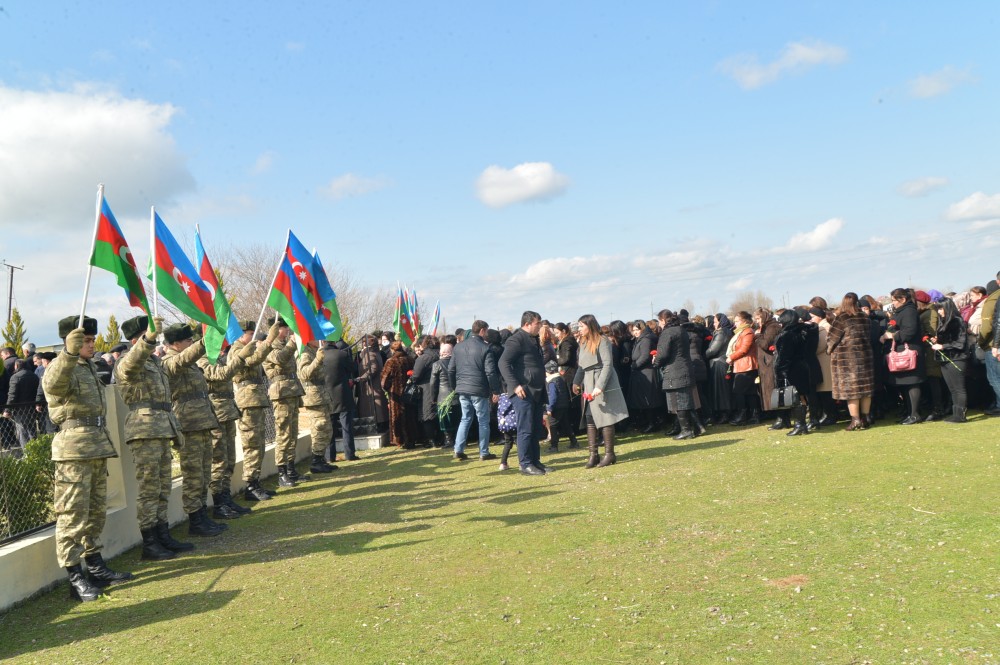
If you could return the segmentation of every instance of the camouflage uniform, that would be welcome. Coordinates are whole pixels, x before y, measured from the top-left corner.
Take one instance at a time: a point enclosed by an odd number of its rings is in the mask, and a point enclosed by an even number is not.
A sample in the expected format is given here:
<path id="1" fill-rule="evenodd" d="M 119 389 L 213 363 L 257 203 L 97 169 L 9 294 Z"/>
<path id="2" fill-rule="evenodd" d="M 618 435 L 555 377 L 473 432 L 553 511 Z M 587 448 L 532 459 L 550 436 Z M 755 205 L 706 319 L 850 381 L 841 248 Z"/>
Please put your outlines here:
<path id="1" fill-rule="evenodd" d="M 212 430 L 212 462 L 210 488 L 212 495 L 220 494 L 230 489 L 232 474 L 235 464 L 235 450 L 236 426 L 240 416 L 240 411 L 236 405 L 232 377 L 244 364 L 243 359 L 232 353 L 225 355 L 224 362 L 212 365 L 206 357 L 200 357 L 196 364 L 202 371 L 207 382 L 209 398 L 219 426 Z"/>
<path id="2" fill-rule="evenodd" d="M 180 441 L 180 430 L 171 411 L 171 393 L 169 381 L 158 358 L 151 355 L 156 345 L 141 335 L 129 351 L 115 363 L 113 372 L 116 384 L 123 399 L 130 409 L 125 424 L 125 440 L 131 449 L 135 462 L 138 487 L 137 512 L 140 530 L 153 529 L 158 522 L 167 523 L 167 504 L 171 489 L 171 443 Z"/>
<path id="3" fill-rule="evenodd" d="M 295 464 L 295 452 L 298 435 L 298 411 L 304 391 L 295 372 L 295 362 L 296 342 L 291 337 L 284 343 L 277 339 L 271 346 L 271 350 L 263 364 L 264 370 L 269 380 L 268 395 L 273 405 L 276 431 L 275 460 L 278 466 Z"/>
<path id="4" fill-rule="evenodd" d="M 106 521 L 107 458 L 118 457 L 104 424 L 107 411 L 105 387 L 98 377 L 94 363 L 63 351 L 48 367 L 43 377 L 42 384 L 52 422 L 61 427 L 52 442 L 52 458 L 55 463 L 54 508 L 56 515 L 56 555 L 61 568 L 79 564 L 82 556 L 93 556 L 101 551 L 100 536 Z"/>
<path id="5" fill-rule="evenodd" d="M 265 444 L 265 418 L 264 409 L 270 406 L 265 385 L 265 377 L 260 365 L 264 362 L 271 350 L 270 346 L 259 341 L 254 351 L 233 374 L 232 378 L 235 394 L 235 402 L 241 413 L 238 425 L 244 454 L 243 479 L 246 484 L 256 483 L 259 479 Z M 247 345 L 237 339 L 230 349 L 229 356 L 234 357 Z"/>
<path id="6" fill-rule="evenodd" d="M 313 455 L 323 457 L 332 437 L 333 429 L 330 415 L 332 406 L 325 382 L 323 363 L 324 354 L 305 344 L 297 361 L 298 376 L 304 389 L 304 395 L 302 399 L 303 413 L 311 431 L 311 446 Z"/>
<path id="7" fill-rule="evenodd" d="M 208 387 L 205 377 L 195 364 L 205 353 L 204 344 L 200 341 L 179 352 L 168 345 L 163 359 L 162 365 L 170 381 L 172 396 L 172 410 L 183 434 L 183 440 L 179 450 L 180 463 L 183 479 L 182 500 L 184 511 L 189 514 L 195 512 L 205 504 L 208 483 L 211 477 L 212 457 L 212 430 L 219 426 L 209 399 Z"/>

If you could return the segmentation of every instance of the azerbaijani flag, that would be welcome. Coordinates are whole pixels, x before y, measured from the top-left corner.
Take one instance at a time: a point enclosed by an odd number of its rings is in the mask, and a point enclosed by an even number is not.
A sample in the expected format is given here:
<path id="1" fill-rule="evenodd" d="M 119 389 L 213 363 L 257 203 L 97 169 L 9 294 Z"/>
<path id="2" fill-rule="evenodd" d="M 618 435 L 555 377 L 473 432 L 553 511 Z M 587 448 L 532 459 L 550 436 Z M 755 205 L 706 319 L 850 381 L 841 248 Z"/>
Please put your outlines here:
<path id="1" fill-rule="evenodd" d="M 407 347 L 411 346 L 415 340 L 416 335 L 410 317 L 408 298 L 401 288 L 397 287 L 398 291 L 397 296 L 396 308 L 394 318 L 394 329 L 398 340 L 400 341 Z"/>
<path id="2" fill-rule="evenodd" d="M 335 329 L 333 333 L 327 335 L 326 339 L 330 341 L 339 341 L 342 337 L 343 325 L 336 299 L 336 294 L 333 289 L 318 253 L 314 251 L 312 257 L 312 272 L 321 303 L 319 307 L 318 314 L 331 324 Z"/>
<path id="3" fill-rule="evenodd" d="M 324 334 L 305 292 L 301 287 L 296 273 L 287 254 L 284 255 L 267 299 L 267 304 L 278 312 L 302 341 L 303 345 L 315 340 L 324 340 Z"/>
<path id="4" fill-rule="evenodd" d="M 437 301 L 433 315 L 431 325 L 431 331 L 429 334 L 432 336 L 438 336 L 438 329 L 441 322 L 441 316 L 440 301 Z"/>
<path id="5" fill-rule="evenodd" d="M 226 343 L 231 344 L 244 334 L 218 281 L 216 273 L 205 252 L 200 234 L 196 229 L 195 238 L 196 262 L 199 266 L 199 275 L 207 288 L 212 293 L 216 320 L 220 322 L 227 322 L 226 328 L 224 332 L 212 326 L 204 325 L 203 330 L 207 358 L 212 364 L 216 363 L 220 354 Z"/>
<path id="6" fill-rule="evenodd" d="M 423 331 L 420 319 L 419 308 L 415 288 L 409 296 L 409 310 L 411 314 L 411 317 L 416 338 L 423 334 Z"/>
<path id="7" fill-rule="evenodd" d="M 217 321 L 214 300 L 214 292 L 209 289 L 176 241 L 158 214 L 153 212 L 153 225 L 155 256 L 151 258 L 147 276 L 152 279 L 154 268 L 156 272 L 156 290 L 168 301 L 186 315 L 199 322 L 224 331 L 225 327 Z"/>
<path id="8" fill-rule="evenodd" d="M 122 287 L 131 305 L 142 309 L 149 315 L 150 311 L 145 291 L 131 252 L 119 226 L 106 200 L 102 194 L 94 248 L 89 261 L 90 265 L 110 272 L 116 275 L 118 285 Z"/>
<path id="9" fill-rule="evenodd" d="M 313 256 L 290 230 L 289 231 L 286 254 L 294 275 L 304 293 L 310 306 L 309 308 L 317 319 L 317 324 L 322 332 L 320 339 L 325 339 L 336 332 L 336 328 L 327 317 L 318 314 L 324 303 L 323 296 L 319 291 L 315 273 Z"/>

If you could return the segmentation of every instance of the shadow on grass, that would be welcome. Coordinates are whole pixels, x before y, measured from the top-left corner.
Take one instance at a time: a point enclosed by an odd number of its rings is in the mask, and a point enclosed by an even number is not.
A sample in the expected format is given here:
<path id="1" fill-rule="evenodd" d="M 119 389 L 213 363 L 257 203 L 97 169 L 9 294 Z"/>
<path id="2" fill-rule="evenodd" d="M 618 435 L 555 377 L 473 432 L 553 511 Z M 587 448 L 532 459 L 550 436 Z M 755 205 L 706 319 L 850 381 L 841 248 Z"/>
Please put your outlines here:
<path id="1" fill-rule="evenodd" d="M 494 516 L 485 516 L 473 517 L 468 520 L 470 522 L 502 522 L 505 526 L 510 527 L 536 523 L 564 517 L 577 516 L 584 513 L 579 512 L 547 513 L 517 514 Z"/>
<path id="2" fill-rule="evenodd" d="M 673 445 L 665 441 L 662 445 L 630 451 L 626 454 L 618 457 L 617 464 L 643 460 L 702 450 L 711 449 L 741 443 L 744 439 L 721 439 L 719 440 L 706 440 L 690 443 Z"/>
<path id="3" fill-rule="evenodd" d="M 12 630 L 0 643 L 0 660 L 36 651 L 63 646 L 67 643 L 100 635 L 105 637 L 148 625 L 218 610 L 226 606 L 239 595 L 239 591 L 231 590 L 176 594 L 163 598 L 148 600 L 123 606 L 115 606 L 113 587 L 106 591 L 108 597 L 83 605 L 68 599 L 64 602 L 76 605 L 66 619 L 67 607 L 64 603 L 52 602 L 42 605 L 36 604 L 30 620 L 30 626 L 22 630 Z M 60 585 L 54 593 L 68 594 L 67 585 Z M 92 653 L 94 659 L 99 659 L 97 653 Z"/>

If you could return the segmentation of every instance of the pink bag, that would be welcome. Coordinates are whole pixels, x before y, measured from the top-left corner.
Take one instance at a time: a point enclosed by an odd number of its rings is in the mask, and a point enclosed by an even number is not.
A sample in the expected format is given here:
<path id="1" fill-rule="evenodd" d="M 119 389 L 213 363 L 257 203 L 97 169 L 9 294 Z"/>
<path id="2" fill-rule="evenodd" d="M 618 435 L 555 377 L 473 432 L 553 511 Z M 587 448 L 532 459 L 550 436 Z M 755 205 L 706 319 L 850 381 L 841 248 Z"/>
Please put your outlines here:
<path id="1" fill-rule="evenodd" d="M 891 351 L 887 354 L 886 359 L 889 371 L 894 373 L 911 371 L 917 369 L 918 351 L 909 348 L 908 344 L 904 344 L 904 349 L 897 352 L 895 340 L 893 340 Z"/>

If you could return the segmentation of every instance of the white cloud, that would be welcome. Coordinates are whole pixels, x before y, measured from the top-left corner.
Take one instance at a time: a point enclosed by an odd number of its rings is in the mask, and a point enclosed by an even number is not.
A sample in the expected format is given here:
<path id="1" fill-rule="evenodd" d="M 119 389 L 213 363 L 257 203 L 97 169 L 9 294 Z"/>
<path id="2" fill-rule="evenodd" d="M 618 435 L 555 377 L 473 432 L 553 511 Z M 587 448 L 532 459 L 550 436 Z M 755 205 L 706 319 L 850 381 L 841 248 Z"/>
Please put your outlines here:
<path id="1" fill-rule="evenodd" d="M 974 222 L 969 225 L 969 229 L 972 231 L 979 231 L 989 229 L 1000 226 L 1000 219 L 991 219 L 987 220 L 983 220 Z"/>
<path id="2" fill-rule="evenodd" d="M 791 252 L 814 251 L 827 247 L 844 226 L 843 220 L 839 218 L 832 218 L 820 224 L 810 231 L 796 234 L 783 246 L 775 251 L 779 252 Z"/>
<path id="3" fill-rule="evenodd" d="M 250 172 L 254 175 L 260 175 L 267 172 L 272 168 L 276 155 L 273 151 L 265 151 L 258 156 Z"/>
<path id="4" fill-rule="evenodd" d="M 847 58 L 847 52 L 844 48 L 818 41 L 788 43 L 777 58 L 769 63 L 760 63 L 757 54 L 743 54 L 731 57 L 719 63 L 718 69 L 733 78 L 744 90 L 751 90 L 776 81 L 784 74 L 801 73 L 816 66 L 825 64 L 834 65 L 844 62 Z"/>
<path id="5" fill-rule="evenodd" d="M 752 282 L 751 278 L 744 277 L 736 280 L 726 285 L 726 290 L 743 290 L 747 288 Z"/>
<path id="6" fill-rule="evenodd" d="M 988 195 L 982 192 L 977 192 L 950 206 L 944 216 L 950 221 L 980 221 L 990 219 L 1000 218 L 1000 194 Z"/>
<path id="7" fill-rule="evenodd" d="M 361 196 L 389 187 L 390 181 L 383 177 L 364 177 L 348 173 L 332 179 L 329 184 L 319 188 L 319 193 L 326 198 L 336 201 Z"/>
<path id="8" fill-rule="evenodd" d="M 487 167 L 478 178 L 476 182 L 477 195 L 481 202 L 492 208 L 502 208 L 516 203 L 547 200 L 563 194 L 569 186 L 570 180 L 567 176 L 557 172 L 551 163 L 545 162 L 521 163 L 510 170 L 496 165 Z"/>
<path id="9" fill-rule="evenodd" d="M 960 70 L 947 66 L 930 74 L 920 75 L 908 83 L 909 92 L 912 97 L 923 99 L 943 95 L 960 85 L 975 82 L 976 79 L 969 70 Z"/>
<path id="10" fill-rule="evenodd" d="M 177 109 L 169 104 L 156 104 L 140 99 L 126 98 L 115 92 L 81 85 L 67 92 L 52 91 L 34 92 L 0 86 L 0 173 L 6 174 L 0 183 L 0 219 L 17 220 L 14 230 L 34 231 L 33 223 L 43 223 L 49 231 L 92 229 L 97 184 L 106 183 L 106 195 L 116 215 L 147 214 L 150 204 L 169 205 L 180 194 L 195 188 L 195 182 L 168 129 Z"/>
<path id="11" fill-rule="evenodd" d="M 940 177 L 924 177 L 905 181 L 899 186 L 897 191 L 903 196 L 910 198 L 916 198 L 924 196 L 933 191 L 943 188 L 949 184 L 948 178 Z"/>

